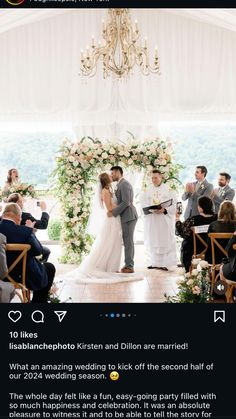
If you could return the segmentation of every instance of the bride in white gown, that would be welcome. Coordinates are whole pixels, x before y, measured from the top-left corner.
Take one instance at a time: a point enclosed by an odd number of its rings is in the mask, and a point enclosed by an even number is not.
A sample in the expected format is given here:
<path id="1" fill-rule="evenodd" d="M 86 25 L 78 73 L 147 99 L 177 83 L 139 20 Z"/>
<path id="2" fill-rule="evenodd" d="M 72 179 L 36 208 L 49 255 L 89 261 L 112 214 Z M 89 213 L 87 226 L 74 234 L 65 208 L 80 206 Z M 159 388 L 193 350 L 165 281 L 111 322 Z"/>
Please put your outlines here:
<path id="1" fill-rule="evenodd" d="M 103 173 L 99 176 L 100 188 L 100 192 L 98 198 L 100 201 L 97 206 L 97 213 L 94 208 L 94 222 L 97 224 L 99 231 L 89 254 L 84 260 L 78 268 L 58 278 L 65 280 L 70 279 L 78 283 L 113 283 L 144 279 L 134 274 L 124 274 L 119 272 L 121 260 L 122 248 L 123 243 L 120 216 L 108 218 L 107 213 L 117 206 L 117 200 L 115 195 L 112 191 L 111 184 L 112 181 L 107 173 Z M 101 228 L 99 229 L 99 213 L 102 213 L 102 221 Z"/>

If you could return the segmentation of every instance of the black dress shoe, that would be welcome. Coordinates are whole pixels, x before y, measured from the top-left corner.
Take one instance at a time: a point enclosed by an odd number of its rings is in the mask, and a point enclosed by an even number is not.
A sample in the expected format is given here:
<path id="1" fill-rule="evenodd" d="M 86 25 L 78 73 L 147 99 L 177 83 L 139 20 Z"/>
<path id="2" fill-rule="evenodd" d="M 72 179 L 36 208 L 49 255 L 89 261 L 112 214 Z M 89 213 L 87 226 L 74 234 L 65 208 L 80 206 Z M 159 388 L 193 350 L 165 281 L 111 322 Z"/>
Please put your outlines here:
<path id="1" fill-rule="evenodd" d="M 147 269 L 157 269 L 157 267 L 149 266 L 148 265 Z"/>

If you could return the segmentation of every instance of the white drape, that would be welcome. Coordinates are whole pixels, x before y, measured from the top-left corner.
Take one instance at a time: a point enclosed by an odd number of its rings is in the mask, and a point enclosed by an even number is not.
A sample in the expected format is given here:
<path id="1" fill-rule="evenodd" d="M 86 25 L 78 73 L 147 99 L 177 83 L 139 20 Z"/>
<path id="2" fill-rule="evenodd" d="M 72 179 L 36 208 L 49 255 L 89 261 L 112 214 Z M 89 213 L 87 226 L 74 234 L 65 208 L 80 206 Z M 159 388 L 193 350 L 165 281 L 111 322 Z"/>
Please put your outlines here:
<path id="1" fill-rule="evenodd" d="M 51 122 L 69 122 L 78 136 L 84 135 L 101 136 L 125 136 L 128 130 L 138 136 L 152 135 L 161 120 L 236 119 L 236 33 L 231 31 L 161 10 L 155 9 L 131 9 L 132 19 L 138 18 L 142 39 L 147 36 L 150 53 L 157 44 L 159 55 L 162 75 L 142 76 L 138 70 L 127 80 L 121 81 L 109 79 L 103 81 L 101 67 L 94 78 L 84 80 L 79 76 L 80 66 L 80 51 L 90 42 L 92 33 L 97 40 L 101 33 L 101 19 L 106 17 L 106 9 L 73 9 L 49 18 L 12 29 L 0 34 L 0 52 L 1 56 L 0 77 L 0 121 Z"/>

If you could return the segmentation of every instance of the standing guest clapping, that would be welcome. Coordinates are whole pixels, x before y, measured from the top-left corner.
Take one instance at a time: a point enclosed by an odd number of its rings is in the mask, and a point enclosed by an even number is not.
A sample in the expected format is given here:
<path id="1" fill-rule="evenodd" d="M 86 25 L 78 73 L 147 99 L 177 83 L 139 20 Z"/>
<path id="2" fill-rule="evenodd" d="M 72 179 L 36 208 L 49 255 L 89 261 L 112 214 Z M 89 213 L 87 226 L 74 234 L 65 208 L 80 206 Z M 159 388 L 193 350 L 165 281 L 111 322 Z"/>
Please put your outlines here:
<path id="1" fill-rule="evenodd" d="M 218 181 L 218 185 L 219 187 L 214 189 L 211 196 L 211 199 L 212 197 L 215 208 L 215 212 L 218 213 L 219 211 L 220 205 L 223 201 L 227 200 L 229 201 L 233 201 L 235 194 L 235 190 L 230 187 L 229 184 L 231 177 L 228 173 L 224 172 L 219 173 Z"/>
<path id="2" fill-rule="evenodd" d="M 187 206 L 184 215 L 185 220 L 193 216 L 199 215 L 198 206 L 198 198 L 204 196 L 210 197 L 213 189 L 213 185 L 209 183 L 206 179 L 207 172 L 207 168 L 204 166 L 197 166 L 195 172 L 196 182 L 191 182 L 186 184 L 184 193 L 182 196 L 182 201 L 188 200 Z"/>

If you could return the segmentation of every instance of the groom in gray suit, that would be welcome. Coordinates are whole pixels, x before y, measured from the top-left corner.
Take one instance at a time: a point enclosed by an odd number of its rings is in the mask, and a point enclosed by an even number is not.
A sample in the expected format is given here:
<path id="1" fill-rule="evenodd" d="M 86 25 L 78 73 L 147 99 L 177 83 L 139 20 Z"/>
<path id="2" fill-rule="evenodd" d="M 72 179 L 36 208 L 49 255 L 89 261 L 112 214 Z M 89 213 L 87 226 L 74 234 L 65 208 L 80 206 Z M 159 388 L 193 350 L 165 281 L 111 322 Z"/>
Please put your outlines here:
<path id="1" fill-rule="evenodd" d="M 124 245 L 125 255 L 125 266 L 121 270 L 122 273 L 134 273 L 134 243 L 133 239 L 134 231 L 138 216 L 136 209 L 133 204 L 133 187 L 128 181 L 123 178 L 123 169 L 119 166 L 115 166 L 111 168 L 111 175 L 113 180 L 118 182 L 116 194 L 118 203 L 118 206 L 111 211 L 107 212 L 109 217 L 116 216 L 120 215 L 121 219 L 122 232 Z"/>
<path id="2" fill-rule="evenodd" d="M 205 196 L 210 197 L 213 190 L 213 185 L 209 183 L 206 179 L 207 172 L 207 168 L 204 166 L 197 166 L 195 172 L 196 182 L 188 183 L 186 184 L 184 193 L 182 196 L 182 201 L 188 200 L 187 206 L 184 215 L 185 220 L 188 218 L 199 214 L 198 209 L 198 197 Z"/>

